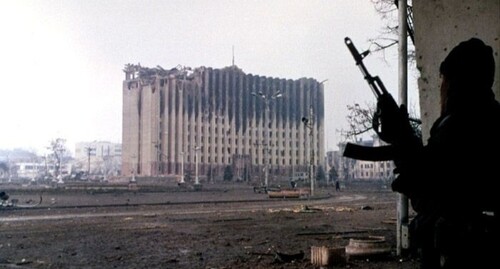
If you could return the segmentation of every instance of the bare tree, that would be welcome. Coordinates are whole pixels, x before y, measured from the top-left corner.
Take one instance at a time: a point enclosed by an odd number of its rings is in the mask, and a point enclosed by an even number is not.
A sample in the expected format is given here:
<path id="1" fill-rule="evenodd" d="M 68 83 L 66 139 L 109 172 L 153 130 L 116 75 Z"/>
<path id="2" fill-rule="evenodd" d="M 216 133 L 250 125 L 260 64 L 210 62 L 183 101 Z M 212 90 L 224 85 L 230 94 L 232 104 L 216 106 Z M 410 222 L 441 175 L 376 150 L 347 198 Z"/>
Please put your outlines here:
<path id="1" fill-rule="evenodd" d="M 51 155 L 55 160 L 55 177 L 58 178 L 61 174 L 61 165 L 64 154 L 66 151 L 66 145 L 65 147 L 66 140 L 62 138 L 56 138 L 50 142 L 50 146 L 47 148 L 51 151 Z"/>
<path id="2" fill-rule="evenodd" d="M 357 136 L 370 132 L 376 133 L 373 129 L 373 123 L 374 115 L 376 112 L 376 104 L 367 104 L 366 107 L 363 107 L 356 103 L 356 104 L 347 106 L 348 110 L 348 114 L 346 118 L 348 125 L 348 129 L 341 129 L 339 132 L 341 136 L 344 141 L 357 141 Z M 416 135 L 420 138 L 422 137 L 421 132 L 421 123 L 414 108 L 410 108 L 410 110 L 408 111 L 410 123 Z"/>
<path id="3" fill-rule="evenodd" d="M 365 108 L 356 103 L 356 104 L 347 106 L 348 112 L 346 119 L 348 124 L 348 128 L 346 130 L 342 129 L 339 131 L 342 138 L 346 141 L 357 141 L 357 136 L 364 134 L 368 132 L 373 131 L 372 124 L 373 120 L 373 116 L 376 109 L 374 104 L 368 104 Z"/>
<path id="4" fill-rule="evenodd" d="M 374 48 L 370 50 L 373 52 L 380 52 L 384 53 L 386 49 L 390 48 L 398 44 L 399 25 L 398 18 L 398 0 L 371 0 L 377 12 L 380 16 L 381 20 L 385 22 L 385 26 L 377 36 L 369 39 Z M 414 45 L 413 9 L 410 0 L 407 7 L 407 21 L 408 35 Z M 411 62 L 415 60 L 415 51 L 413 47 L 410 47 L 408 51 L 408 58 Z"/>

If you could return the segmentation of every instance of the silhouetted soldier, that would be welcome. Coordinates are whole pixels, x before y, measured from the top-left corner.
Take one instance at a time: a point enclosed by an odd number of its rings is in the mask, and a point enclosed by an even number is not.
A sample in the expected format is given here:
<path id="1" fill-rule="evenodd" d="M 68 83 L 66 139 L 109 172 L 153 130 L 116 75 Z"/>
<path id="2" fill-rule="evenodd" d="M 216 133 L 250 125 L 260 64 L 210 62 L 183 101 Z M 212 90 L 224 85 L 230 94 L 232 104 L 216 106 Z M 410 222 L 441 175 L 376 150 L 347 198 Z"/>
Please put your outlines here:
<path id="1" fill-rule="evenodd" d="M 461 43 L 453 49 L 441 64 L 440 70 L 442 81 L 441 90 L 441 114 L 431 128 L 430 137 L 426 146 L 410 142 L 394 145 L 398 153 L 395 163 L 398 176 L 392 185 L 392 189 L 408 196 L 417 215 L 410 224 L 411 240 L 420 251 L 423 268 L 500 268 L 499 249 L 499 214 L 500 196 L 496 187 L 500 178 L 499 168 L 500 162 L 500 104 L 496 101 L 492 88 L 494 79 L 495 67 L 492 49 L 476 37 Z"/>

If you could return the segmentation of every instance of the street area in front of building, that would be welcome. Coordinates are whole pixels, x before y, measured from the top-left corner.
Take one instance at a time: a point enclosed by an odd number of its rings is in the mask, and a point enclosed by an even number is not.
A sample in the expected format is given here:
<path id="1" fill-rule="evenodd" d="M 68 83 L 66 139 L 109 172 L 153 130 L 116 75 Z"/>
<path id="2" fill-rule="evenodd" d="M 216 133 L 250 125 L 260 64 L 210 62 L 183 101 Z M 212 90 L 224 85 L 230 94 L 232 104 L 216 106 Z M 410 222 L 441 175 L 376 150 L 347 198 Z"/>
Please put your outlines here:
<path id="1" fill-rule="evenodd" d="M 80 185 L 65 184 L 64 188 L 36 188 L 24 186 L 1 185 L 11 198 L 16 200 L 16 206 L 5 206 L 0 209 L 0 268 L 35 268 L 319 268 L 322 261 L 312 260 L 312 249 L 318 247 L 348 251 L 351 240 L 376 238 L 383 239 L 381 255 L 374 255 L 370 252 L 356 256 L 341 254 L 334 265 L 340 268 L 417 268 L 416 261 L 395 256 L 396 238 L 396 205 L 397 195 L 383 185 L 371 183 L 345 184 L 339 192 L 333 187 L 319 188 L 313 197 L 289 198 L 273 198 L 268 194 L 254 192 L 253 187 L 245 183 L 206 184 L 200 192 L 173 184 L 154 185 L 142 184 L 138 179 L 137 188 L 130 189 L 125 185 L 108 184 Z"/>

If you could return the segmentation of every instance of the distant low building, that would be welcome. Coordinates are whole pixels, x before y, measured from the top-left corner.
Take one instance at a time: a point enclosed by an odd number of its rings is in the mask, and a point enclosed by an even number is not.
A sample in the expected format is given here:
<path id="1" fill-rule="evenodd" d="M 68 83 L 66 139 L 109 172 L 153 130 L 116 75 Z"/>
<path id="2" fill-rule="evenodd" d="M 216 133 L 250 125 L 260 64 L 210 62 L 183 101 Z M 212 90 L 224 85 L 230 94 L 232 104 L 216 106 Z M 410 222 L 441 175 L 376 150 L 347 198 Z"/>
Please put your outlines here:
<path id="1" fill-rule="evenodd" d="M 80 142 L 75 144 L 75 158 L 78 169 L 89 174 L 100 175 L 118 175 L 120 172 L 122 152 L 121 144 L 104 141 L 95 141 L 91 142 Z"/>
<path id="2" fill-rule="evenodd" d="M 19 164 L 24 163 L 37 163 L 41 160 L 35 153 L 27 150 L 21 149 L 15 149 L 13 150 L 0 150 L 0 181 L 13 180 L 17 180 L 19 177 L 18 173 L 20 166 Z"/>
<path id="3" fill-rule="evenodd" d="M 37 162 L 20 162 L 16 163 L 11 169 L 12 177 L 18 179 L 39 179 L 48 176 L 55 177 L 56 164 L 52 163 L 46 163 L 41 160 Z M 72 169 L 72 163 L 63 163 L 60 170 L 62 178 L 69 175 Z"/>
<path id="4" fill-rule="evenodd" d="M 394 165 L 392 161 L 377 161 L 379 162 L 370 161 L 356 160 L 353 170 L 353 177 L 356 179 L 370 180 L 371 179 L 380 179 L 385 180 L 389 179 L 393 177 L 393 173 Z M 357 143 L 367 147 L 378 147 L 386 144 L 377 137 L 379 136 L 373 136 L 373 140 L 360 141 Z"/>
<path id="5" fill-rule="evenodd" d="M 344 180 L 354 179 L 363 180 L 387 180 L 394 177 L 393 171 L 395 167 L 393 161 L 376 161 L 378 162 L 371 161 L 357 160 L 344 157 L 342 154 L 345 148 L 345 142 L 339 145 L 340 151 L 331 151 L 327 153 L 327 158 L 329 165 L 334 167 L 338 174 L 339 179 Z M 373 140 L 360 140 L 355 143 L 367 147 L 376 147 L 386 145 L 377 136 L 373 136 Z"/>

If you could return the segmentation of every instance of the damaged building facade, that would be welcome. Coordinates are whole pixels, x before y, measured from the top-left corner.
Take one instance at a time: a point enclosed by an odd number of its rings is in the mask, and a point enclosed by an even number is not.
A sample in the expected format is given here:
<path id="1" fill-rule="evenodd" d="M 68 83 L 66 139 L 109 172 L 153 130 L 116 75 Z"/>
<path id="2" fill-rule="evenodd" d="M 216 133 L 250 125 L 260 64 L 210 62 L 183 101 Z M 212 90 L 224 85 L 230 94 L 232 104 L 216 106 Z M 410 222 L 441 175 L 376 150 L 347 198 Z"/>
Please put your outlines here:
<path id="1" fill-rule="evenodd" d="M 218 69 L 203 67 L 196 68 L 178 67 L 167 70 L 160 67 L 150 68 L 127 64 L 124 69 L 123 100 L 122 174 L 126 176 L 173 176 L 180 178 L 181 174 L 193 176 L 196 169 L 200 178 L 210 180 L 223 177 L 224 171 L 230 168 L 235 179 L 254 180 L 261 178 L 267 166 L 271 180 L 279 176 L 288 177 L 294 171 L 308 171 L 311 161 L 316 166 L 323 165 L 324 117 L 324 105 L 323 84 L 314 79 L 302 78 L 297 80 L 274 78 L 244 73 L 240 68 L 234 66 Z"/>

